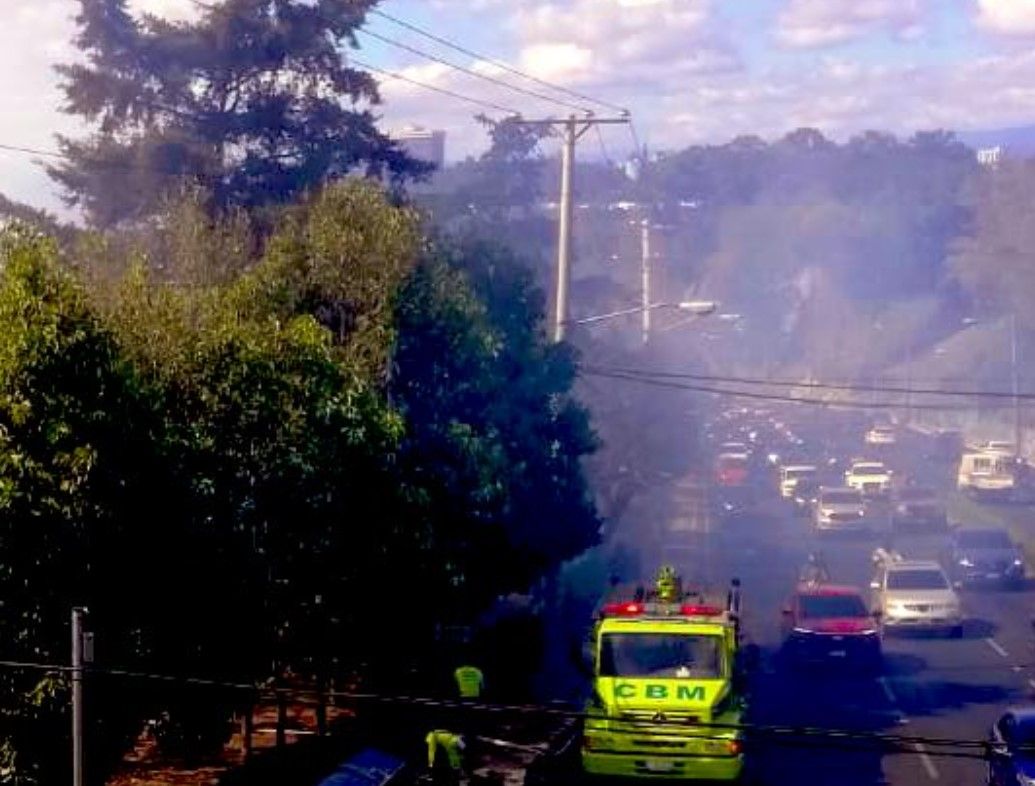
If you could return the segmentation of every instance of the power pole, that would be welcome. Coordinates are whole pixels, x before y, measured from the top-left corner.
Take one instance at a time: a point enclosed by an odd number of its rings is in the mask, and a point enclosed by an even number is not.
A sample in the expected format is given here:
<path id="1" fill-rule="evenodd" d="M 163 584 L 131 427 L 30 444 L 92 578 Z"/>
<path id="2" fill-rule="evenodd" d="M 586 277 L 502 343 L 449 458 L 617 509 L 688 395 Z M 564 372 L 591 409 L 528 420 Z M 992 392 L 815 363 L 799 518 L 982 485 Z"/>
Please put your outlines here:
<path id="1" fill-rule="evenodd" d="M 564 126 L 561 162 L 562 169 L 561 178 L 555 291 L 553 339 L 557 343 L 564 339 L 568 318 L 571 254 L 571 237 L 573 218 L 573 196 L 572 191 L 574 171 L 575 147 L 580 132 L 576 128 L 574 117 L 570 117 Z"/>
<path id="2" fill-rule="evenodd" d="M 1022 444 L 1022 429 L 1019 393 L 1018 346 L 1017 338 L 1016 319 L 1015 313 L 1011 313 L 1010 318 L 1012 382 L 1012 391 L 1014 423 L 1014 446 L 1017 456 L 1023 455 Z"/>
<path id="3" fill-rule="evenodd" d="M 629 118 L 627 114 L 617 118 L 596 118 L 589 116 L 581 118 L 571 115 L 565 119 L 525 120 L 516 117 L 512 122 L 524 125 L 562 127 L 561 183 L 559 212 L 558 241 L 552 332 L 553 341 L 558 342 L 563 341 L 569 320 L 568 311 L 571 274 L 571 247 L 574 213 L 573 194 L 574 165 L 577 140 L 595 126 L 610 124 L 629 124 Z"/>
<path id="4" fill-rule="evenodd" d="M 644 218 L 641 222 L 641 296 L 642 318 L 642 342 L 645 346 L 649 342 L 651 329 L 651 238 L 650 234 L 651 228 L 650 218 Z"/>
<path id="5" fill-rule="evenodd" d="M 72 669 L 71 673 L 72 689 L 72 731 L 73 753 L 73 786 L 84 786 L 84 748 L 83 731 L 84 727 L 83 708 L 83 667 L 85 662 L 91 659 L 92 653 L 87 653 L 85 647 L 87 635 L 84 631 L 83 621 L 88 610 L 84 607 L 73 607 L 71 616 L 72 636 Z"/>

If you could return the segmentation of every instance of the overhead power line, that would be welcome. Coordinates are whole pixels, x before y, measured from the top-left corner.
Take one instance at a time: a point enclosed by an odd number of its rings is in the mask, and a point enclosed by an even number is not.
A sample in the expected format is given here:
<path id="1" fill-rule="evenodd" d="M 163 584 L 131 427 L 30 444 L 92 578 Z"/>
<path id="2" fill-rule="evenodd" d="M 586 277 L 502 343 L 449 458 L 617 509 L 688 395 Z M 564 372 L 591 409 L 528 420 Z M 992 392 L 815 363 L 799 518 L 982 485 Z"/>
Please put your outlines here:
<path id="1" fill-rule="evenodd" d="M 389 45 L 446 66 L 464 74 L 536 99 L 552 103 L 587 114 L 592 115 L 592 111 L 582 106 L 576 105 L 533 90 L 526 89 L 506 81 L 461 65 L 457 64 L 446 59 L 367 29 L 361 29 L 359 32 Z"/>
<path id="2" fill-rule="evenodd" d="M 429 31 L 412 23 L 394 16 L 378 9 L 370 9 L 367 13 L 377 16 L 417 34 L 425 38 L 464 54 L 495 66 L 511 74 L 528 80 L 578 100 L 598 105 L 628 116 L 628 109 L 606 101 L 600 100 L 563 86 L 550 82 L 518 69 L 500 60 L 486 56 Z"/>
<path id="3" fill-rule="evenodd" d="M 370 71 L 377 73 L 441 94 L 460 100 L 514 116 L 520 116 L 521 113 L 514 109 L 494 102 L 469 96 L 406 76 L 400 73 L 372 65 L 350 55 L 347 59 L 352 63 Z"/>
<path id="4" fill-rule="evenodd" d="M 953 397 L 1035 400 L 1035 393 L 1015 393 L 1008 391 L 985 391 L 973 389 L 962 389 L 874 385 L 791 380 L 713 375 L 631 368 L 586 366 L 586 370 L 620 373 L 662 379 L 683 379 L 701 382 L 716 382 L 750 386 L 796 388 L 856 392 L 906 394 L 904 395 L 931 395 Z"/>
<path id="5" fill-rule="evenodd" d="M 872 402 L 833 400 L 740 390 L 706 385 L 681 383 L 677 381 L 661 379 L 653 376 L 595 370 L 584 368 L 583 375 L 633 382 L 660 388 L 722 395 L 731 397 L 826 407 L 870 410 L 879 409 L 903 409 L 909 407 L 914 410 L 951 411 L 968 411 L 972 408 L 959 405 L 919 404 L 886 401 Z M 1009 402 L 1003 402 L 1003 406 L 1009 406 Z"/>
<path id="6" fill-rule="evenodd" d="M 853 751 L 878 750 L 899 755 L 917 754 L 921 745 L 928 756 L 983 759 L 990 753 L 990 742 L 982 739 L 942 738 L 837 728 L 775 724 L 702 722 L 689 729 L 680 720 L 659 720 L 652 722 L 652 729 L 637 727 L 636 733 L 641 736 L 670 736 L 676 732 L 663 728 L 667 726 L 677 727 L 681 736 L 698 739 L 727 740 L 730 732 L 743 733 L 746 746 L 760 745 Z M 493 704 L 369 692 L 321 690 L 287 686 L 263 686 L 245 681 L 151 672 L 92 665 L 83 669 L 87 676 L 131 679 L 285 697 L 307 704 L 329 699 L 397 705 L 411 709 L 415 707 L 501 716 L 536 716 L 578 720 L 586 717 L 584 710 L 566 704 Z M 75 671 L 70 665 L 16 660 L 0 660 L 0 669 L 65 674 Z"/>

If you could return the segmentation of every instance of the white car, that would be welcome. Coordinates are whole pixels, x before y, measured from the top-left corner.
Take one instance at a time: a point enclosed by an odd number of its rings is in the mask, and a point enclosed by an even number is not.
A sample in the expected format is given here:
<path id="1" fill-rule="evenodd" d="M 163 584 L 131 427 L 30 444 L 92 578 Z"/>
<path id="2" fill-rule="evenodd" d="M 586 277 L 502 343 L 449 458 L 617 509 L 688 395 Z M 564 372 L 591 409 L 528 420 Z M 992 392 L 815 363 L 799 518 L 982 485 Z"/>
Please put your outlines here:
<path id="1" fill-rule="evenodd" d="M 869 445 L 880 446 L 895 445 L 897 440 L 895 429 L 889 426 L 874 426 L 865 434 L 864 439 L 865 443 Z"/>
<path id="2" fill-rule="evenodd" d="M 822 487 L 816 499 L 813 527 L 817 532 L 854 531 L 869 529 L 865 500 L 859 490 L 848 488 L 834 488 Z"/>
<path id="3" fill-rule="evenodd" d="M 892 473 L 882 462 L 872 461 L 855 461 L 845 473 L 845 486 L 855 489 L 867 496 L 877 496 L 890 493 Z"/>
<path id="4" fill-rule="evenodd" d="M 963 632 L 963 618 L 960 600 L 941 566 L 936 561 L 904 560 L 899 555 L 878 549 L 874 556 L 877 572 L 871 584 L 874 611 L 880 614 L 883 632 L 899 630 L 933 630 L 946 632 L 955 639 L 961 637 Z"/>

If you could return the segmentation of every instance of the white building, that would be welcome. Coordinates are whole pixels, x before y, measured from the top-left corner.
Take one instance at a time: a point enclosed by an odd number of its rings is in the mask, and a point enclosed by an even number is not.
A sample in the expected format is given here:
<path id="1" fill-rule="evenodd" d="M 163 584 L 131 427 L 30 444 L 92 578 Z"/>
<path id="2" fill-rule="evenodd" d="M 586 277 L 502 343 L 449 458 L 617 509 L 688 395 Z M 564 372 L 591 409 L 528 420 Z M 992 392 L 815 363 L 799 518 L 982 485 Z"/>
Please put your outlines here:
<path id="1" fill-rule="evenodd" d="M 976 153 L 976 157 L 979 164 L 986 167 L 993 168 L 999 165 L 1002 160 L 1005 153 L 1005 149 L 1001 144 L 993 147 L 978 149 Z"/>

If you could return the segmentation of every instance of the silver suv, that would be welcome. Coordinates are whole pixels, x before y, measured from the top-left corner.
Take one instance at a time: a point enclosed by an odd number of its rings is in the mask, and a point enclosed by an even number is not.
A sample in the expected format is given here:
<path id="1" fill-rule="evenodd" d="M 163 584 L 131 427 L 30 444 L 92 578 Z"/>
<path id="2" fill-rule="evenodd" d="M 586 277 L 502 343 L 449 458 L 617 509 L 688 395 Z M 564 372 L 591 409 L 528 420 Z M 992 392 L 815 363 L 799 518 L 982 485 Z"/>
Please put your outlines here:
<path id="1" fill-rule="evenodd" d="M 940 565 L 934 561 L 905 560 L 895 553 L 878 549 L 873 556 L 877 574 L 871 584 L 874 611 L 880 613 L 882 629 L 886 632 L 911 629 L 944 631 L 955 639 L 963 635 L 963 620 L 960 601 Z"/>

